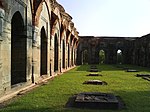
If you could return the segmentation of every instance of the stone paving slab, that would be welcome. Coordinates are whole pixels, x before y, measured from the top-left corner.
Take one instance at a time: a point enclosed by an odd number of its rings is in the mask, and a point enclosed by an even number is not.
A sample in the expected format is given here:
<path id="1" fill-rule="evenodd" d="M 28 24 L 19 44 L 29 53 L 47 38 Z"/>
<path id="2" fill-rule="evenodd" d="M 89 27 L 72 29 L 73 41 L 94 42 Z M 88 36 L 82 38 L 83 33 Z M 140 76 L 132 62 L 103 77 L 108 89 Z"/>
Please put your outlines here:
<path id="1" fill-rule="evenodd" d="M 83 84 L 87 84 L 96 85 L 106 85 L 108 84 L 104 81 L 98 80 L 89 80 L 84 82 L 83 83 Z"/>
<path id="2" fill-rule="evenodd" d="M 130 69 L 126 70 L 126 72 L 140 72 L 137 70 L 133 69 Z"/>
<path id="3" fill-rule="evenodd" d="M 102 74 L 95 73 L 91 73 L 87 75 L 85 76 L 102 76 Z"/>
<path id="4" fill-rule="evenodd" d="M 125 104 L 123 102 L 120 97 L 117 97 L 111 93 L 107 93 L 93 92 L 85 92 L 72 96 L 74 97 L 69 98 L 68 102 L 66 103 L 66 107 L 71 107 L 87 109 L 116 109 L 116 110 L 125 108 Z"/>

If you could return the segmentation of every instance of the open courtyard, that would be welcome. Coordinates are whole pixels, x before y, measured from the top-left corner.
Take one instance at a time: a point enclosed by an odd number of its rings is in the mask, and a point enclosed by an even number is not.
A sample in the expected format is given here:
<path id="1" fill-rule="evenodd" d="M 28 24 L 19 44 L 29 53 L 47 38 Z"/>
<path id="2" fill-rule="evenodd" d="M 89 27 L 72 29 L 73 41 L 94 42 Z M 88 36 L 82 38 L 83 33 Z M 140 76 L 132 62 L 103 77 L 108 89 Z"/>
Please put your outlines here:
<path id="1" fill-rule="evenodd" d="M 78 66 L 75 68 L 67 72 L 62 75 L 60 75 L 55 78 L 50 80 L 46 83 L 41 86 L 34 89 L 33 90 L 22 95 L 18 95 L 18 96 L 5 103 L 1 104 L 1 107 L 0 112 L 115 112 L 113 111 L 122 112 L 150 112 L 150 82 L 139 77 L 136 77 L 136 74 L 149 74 L 150 72 L 149 68 L 127 65 L 107 65 L 104 64 L 100 65 L 96 65 L 100 74 L 102 74 L 102 76 L 88 76 L 86 75 L 92 72 L 89 72 L 90 68 L 90 65 L 86 65 Z M 93 92 L 112 93 L 116 96 L 119 96 L 123 102 L 124 102 L 125 106 L 123 109 L 117 110 L 111 110 L 92 109 L 70 108 L 66 108 L 66 102 L 67 104 L 69 98 L 76 94 L 82 93 L 83 92 Z M 88 85 L 82 83 L 87 80 L 101 80 L 107 82 L 107 85 L 104 86 L 100 85 Z M 138 70 L 140 72 L 125 72 L 127 71 L 123 68 L 128 68 L 126 67 Z"/>

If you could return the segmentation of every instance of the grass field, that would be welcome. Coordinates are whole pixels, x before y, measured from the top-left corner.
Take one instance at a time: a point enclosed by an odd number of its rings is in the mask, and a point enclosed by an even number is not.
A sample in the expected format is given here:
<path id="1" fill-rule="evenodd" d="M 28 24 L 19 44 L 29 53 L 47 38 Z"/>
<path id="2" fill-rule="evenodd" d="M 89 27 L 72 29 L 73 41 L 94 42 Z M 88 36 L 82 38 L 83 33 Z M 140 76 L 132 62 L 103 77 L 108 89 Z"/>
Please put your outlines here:
<path id="1" fill-rule="evenodd" d="M 28 93 L 11 101 L 9 105 L 4 108 L 0 109 L 0 112 L 114 112 L 115 110 L 94 110 L 70 108 L 65 108 L 65 105 L 68 100 L 68 98 L 76 94 L 83 92 L 103 92 L 112 93 L 116 95 L 118 95 L 122 98 L 126 105 L 126 109 L 120 110 L 116 110 L 118 112 L 150 112 L 150 82 L 141 78 L 135 76 L 136 73 L 125 72 L 124 70 L 118 68 L 114 65 L 97 65 L 100 71 L 101 70 L 100 74 L 103 74 L 103 76 L 97 77 L 89 77 L 85 76 L 91 72 L 88 72 L 89 66 L 87 65 L 82 65 L 84 66 L 79 66 L 67 72 L 62 75 L 57 77 L 53 80 L 49 81 L 47 85 L 44 85 L 35 89 Z M 83 85 L 82 83 L 87 80 L 91 80 L 89 79 L 97 79 L 108 82 L 108 85 L 103 86 L 97 85 Z M 150 71 L 146 68 L 139 67 L 135 66 L 127 66 L 141 71 L 138 73 L 150 73 Z"/>

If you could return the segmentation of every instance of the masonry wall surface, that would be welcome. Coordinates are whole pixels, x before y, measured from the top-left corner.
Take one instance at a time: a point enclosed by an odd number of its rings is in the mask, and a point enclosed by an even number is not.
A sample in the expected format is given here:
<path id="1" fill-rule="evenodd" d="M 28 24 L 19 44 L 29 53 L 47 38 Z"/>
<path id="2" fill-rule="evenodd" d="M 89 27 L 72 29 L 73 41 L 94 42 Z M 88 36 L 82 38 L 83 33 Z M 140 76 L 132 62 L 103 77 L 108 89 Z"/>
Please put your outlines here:
<path id="1" fill-rule="evenodd" d="M 99 52 L 100 50 L 104 50 L 105 52 L 105 63 L 110 64 L 116 64 L 117 62 L 117 50 L 121 50 L 122 52 L 122 59 L 123 57 L 122 63 L 125 64 L 132 64 L 141 66 L 145 66 L 149 67 L 150 57 L 150 48 L 149 50 L 150 45 L 149 34 L 148 34 L 141 37 L 103 37 L 85 36 L 81 36 L 79 40 L 78 50 L 77 57 L 77 64 L 83 64 L 83 54 L 86 49 L 88 53 L 88 64 L 99 64 Z"/>
<path id="2" fill-rule="evenodd" d="M 68 46 L 75 51 L 77 48 L 77 44 L 79 39 L 77 31 L 72 21 L 72 17 L 67 13 L 66 13 L 64 8 L 55 0 L 44 0 L 46 1 L 40 0 L 7 0 L 1 1 L 0 12 L 0 78 L 0 97 L 10 93 L 10 92 L 15 91 L 32 84 L 37 83 L 42 79 L 53 77 L 58 75 L 61 73 L 66 71 L 76 65 L 73 63 L 68 68 L 68 57 L 71 57 L 71 54 L 68 55 Z M 11 83 L 12 81 L 12 70 L 15 66 L 11 64 L 13 63 L 11 51 L 16 50 L 12 48 L 13 44 L 12 31 L 13 31 L 12 26 L 12 19 L 16 13 L 21 15 L 20 17 L 22 18 L 24 27 L 23 28 L 23 36 L 19 36 L 24 38 L 26 44 L 24 45 L 18 43 L 14 46 L 25 46 L 25 51 L 23 52 L 25 59 L 22 61 L 25 61 L 25 81 L 21 81 L 16 84 Z M 54 51 L 55 39 L 54 39 L 57 34 L 58 50 L 58 71 L 54 71 L 54 64 L 55 66 L 54 57 L 55 53 Z M 42 61 L 41 55 L 47 58 L 44 66 L 47 67 L 44 69 L 46 74 L 41 74 L 41 65 Z M 45 40 L 42 40 L 42 32 L 44 28 L 45 34 Z M 46 42 L 44 51 L 42 51 L 42 41 Z M 64 50 L 63 49 L 63 40 L 65 45 Z M 17 79 L 19 77 L 13 77 L 13 80 Z M 62 51 L 65 55 L 63 60 Z M 72 36 L 73 40 L 70 40 L 70 36 Z M 20 74 L 19 79 L 23 78 Z M 14 59 L 17 60 L 17 55 Z M 22 63 L 23 62 L 19 61 L 17 63 Z M 63 61 L 65 66 L 63 68 Z M 16 19 L 15 21 L 21 21 Z M 44 52 L 46 54 L 40 54 Z M 16 53 L 19 55 L 21 53 Z M 20 64 L 21 68 L 22 64 Z"/>

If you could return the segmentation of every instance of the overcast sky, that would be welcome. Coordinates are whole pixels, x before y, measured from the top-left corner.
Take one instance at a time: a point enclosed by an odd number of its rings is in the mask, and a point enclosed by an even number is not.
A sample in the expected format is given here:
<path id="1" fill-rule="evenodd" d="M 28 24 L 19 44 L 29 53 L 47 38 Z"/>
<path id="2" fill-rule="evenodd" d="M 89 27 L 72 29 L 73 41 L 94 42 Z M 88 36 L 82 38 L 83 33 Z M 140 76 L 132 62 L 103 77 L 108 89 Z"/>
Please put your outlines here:
<path id="1" fill-rule="evenodd" d="M 75 26 L 79 32 L 80 37 L 81 36 L 116 36 L 137 37 L 145 35 L 149 33 L 150 33 L 150 0 L 57 0 L 65 9 L 67 13 L 69 13 L 73 18 L 73 20 L 72 20 L 75 24 Z"/>

